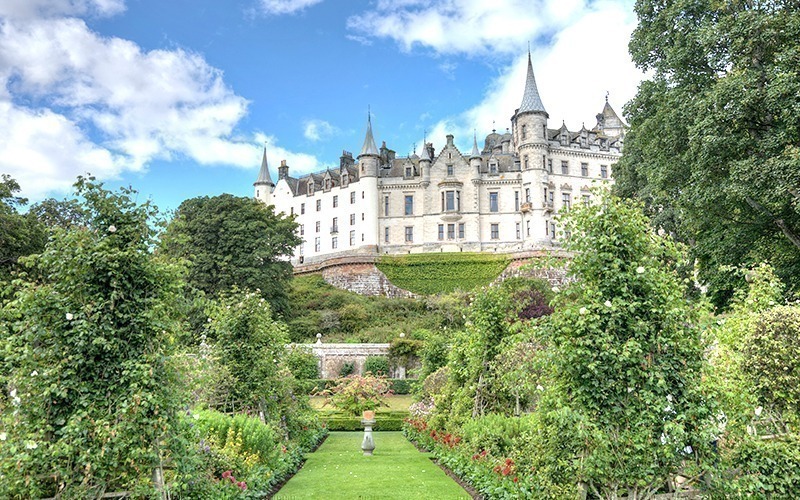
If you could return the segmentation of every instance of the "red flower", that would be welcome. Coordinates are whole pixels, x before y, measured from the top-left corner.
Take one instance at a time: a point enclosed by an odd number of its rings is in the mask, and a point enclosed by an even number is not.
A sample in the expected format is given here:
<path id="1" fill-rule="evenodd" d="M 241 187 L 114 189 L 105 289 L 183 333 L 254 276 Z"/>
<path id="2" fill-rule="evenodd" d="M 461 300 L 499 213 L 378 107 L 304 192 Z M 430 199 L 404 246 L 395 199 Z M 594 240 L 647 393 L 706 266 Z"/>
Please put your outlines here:
<path id="1" fill-rule="evenodd" d="M 519 481 L 518 475 L 517 477 L 516 475 L 513 479 L 513 482 L 516 483 Z"/>
<path id="2" fill-rule="evenodd" d="M 223 479 L 227 479 L 232 476 L 232 470 L 228 470 L 222 473 L 222 477 Z"/>
<path id="3" fill-rule="evenodd" d="M 247 486 L 245 482 L 243 481 L 239 482 L 238 481 L 237 486 L 243 491 L 247 489 Z"/>

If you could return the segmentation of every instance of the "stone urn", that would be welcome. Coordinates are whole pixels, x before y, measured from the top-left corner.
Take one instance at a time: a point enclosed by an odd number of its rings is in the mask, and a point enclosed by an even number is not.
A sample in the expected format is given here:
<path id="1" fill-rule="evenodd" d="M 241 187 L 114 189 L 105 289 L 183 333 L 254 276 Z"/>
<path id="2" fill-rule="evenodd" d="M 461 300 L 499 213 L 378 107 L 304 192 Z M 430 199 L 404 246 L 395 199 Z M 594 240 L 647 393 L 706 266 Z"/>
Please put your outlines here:
<path id="1" fill-rule="evenodd" d="M 375 422 L 375 412 L 371 410 L 365 410 L 363 413 L 361 422 L 364 427 L 364 435 L 361 446 L 364 456 L 372 456 L 375 446 L 372 434 L 372 428 Z"/>

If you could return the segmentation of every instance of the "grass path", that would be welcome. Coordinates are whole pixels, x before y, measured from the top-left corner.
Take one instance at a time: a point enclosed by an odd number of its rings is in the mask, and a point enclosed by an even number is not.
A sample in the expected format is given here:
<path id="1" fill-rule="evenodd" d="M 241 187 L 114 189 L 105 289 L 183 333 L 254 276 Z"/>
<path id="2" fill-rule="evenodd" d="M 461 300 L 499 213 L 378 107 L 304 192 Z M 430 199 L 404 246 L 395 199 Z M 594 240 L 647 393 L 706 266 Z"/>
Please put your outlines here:
<path id="1" fill-rule="evenodd" d="M 308 456 L 304 467 L 275 495 L 274 499 L 413 499 L 420 498 L 443 499 L 470 499 L 469 495 L 434 463 L 430 459 L 428 453 L 421 453 L 399 432 L 377 432 L 373 434 L 376 446 L 375 454 L 370 457 L 363 456 L 360 448 L 363 432 L 332 432 L 320 448 Z"/>

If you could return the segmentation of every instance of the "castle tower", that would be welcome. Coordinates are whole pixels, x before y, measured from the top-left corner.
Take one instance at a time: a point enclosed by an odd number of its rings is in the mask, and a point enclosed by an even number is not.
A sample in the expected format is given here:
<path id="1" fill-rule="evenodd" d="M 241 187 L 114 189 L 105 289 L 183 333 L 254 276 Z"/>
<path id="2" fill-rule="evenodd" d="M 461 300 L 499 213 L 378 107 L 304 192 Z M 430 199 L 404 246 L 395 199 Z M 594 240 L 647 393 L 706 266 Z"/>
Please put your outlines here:
<path id="1" fill-rule="evenodd" d="M 258 177 L 254 185 L 254 197 L 258 200 L 263 202 L 268 205 L 272 205 L 272 192 L 275 186 L 275 185 L 270 176 L 265 146 L 261 166 Z"/>
<path id="2" fill-rule="evenodd" d="M 472 173 L 475 178 L 480 177 L 480 169 L 482 165 L 482 158 L 479 150 L 477 144 L 477 138 L 474 133 L 474 138 L 472 151 L 470 155 L 469 162 L 472 169 Z"/>
<path id="3" fill-rule="evenodd" d="M 515 113 L 512 119 L 515 134 L 515 141 L 518 152 L 522 155 L 524 149 L 529 149 L 539 146 L 547 146 L 547 140 L 546 135 L 548 114 L 545 109 L 539 94 L 533 71 L 530 52 L 529 51 L 526 82 L 522 102 L 519 109 Z"/>
<path id="4" fill-rule="evenodd" d="M 427 142 L 423 144 L 422 153 L 419 162 L 420 172 L 422 179 L 424 185 L 427 186 L 430 182 L 430 172 L 432 160 Z"/>
<path id="5" fill-rule="evenodd" d="M 378 173 L 380 154 L 376 146 L 372 131 L 371 116 L 368 115 L 368 123 L 365 137 L 361 152 L 358 157 L 361 177 L 377 177 Z"/>

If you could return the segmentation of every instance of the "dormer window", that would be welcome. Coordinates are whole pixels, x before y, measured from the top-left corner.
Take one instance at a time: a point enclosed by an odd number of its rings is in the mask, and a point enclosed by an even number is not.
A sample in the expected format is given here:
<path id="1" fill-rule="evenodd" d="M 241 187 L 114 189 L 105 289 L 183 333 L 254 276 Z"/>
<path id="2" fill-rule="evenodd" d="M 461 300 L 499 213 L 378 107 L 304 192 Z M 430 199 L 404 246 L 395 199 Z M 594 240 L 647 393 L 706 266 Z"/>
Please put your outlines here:
<path id="1" fill-rule="evenodd" d="M 498 170 L 498 168 L 497 163 L 493 161 L 494 162 L 490 162 L 489 167 L 489 173 L 492 174 L 497 174 Z"/>
<path id="2" fill-rule="evenodd" d="M 307 189 L 308 195 L 313 195 L 314 193 L 314 184 L 313 180 L 309 180 Z"/>
<path id="3" fill-rule="evenodd" d="M 343 187 L 347 187 L 349 183 L 349 175 L 346 173 L 345 172 L 342 176 L 341 181 L 341 186 Z"/>
<path id="4" fill-rule="evenodd" d="M 405 177 L 408 178 L 412 177 L 413 174 L 412 167 L 408 166 L 406 167 L 405 168 Z"/>

